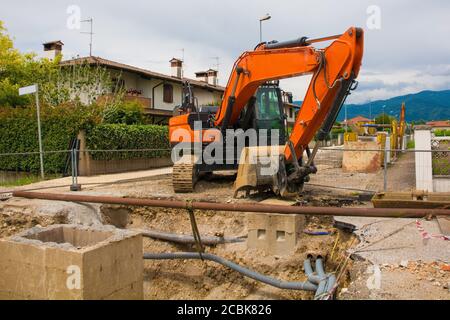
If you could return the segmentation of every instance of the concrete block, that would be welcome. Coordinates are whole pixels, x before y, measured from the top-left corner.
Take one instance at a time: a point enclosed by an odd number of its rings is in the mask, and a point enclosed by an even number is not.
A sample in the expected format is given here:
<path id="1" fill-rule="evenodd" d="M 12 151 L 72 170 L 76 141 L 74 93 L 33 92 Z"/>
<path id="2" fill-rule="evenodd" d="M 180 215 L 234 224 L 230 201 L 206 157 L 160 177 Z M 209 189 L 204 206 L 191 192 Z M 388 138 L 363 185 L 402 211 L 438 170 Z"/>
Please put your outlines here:
<path id="1" fill-rule="evenodd" d="M 111 226 L 103 227 L 88 227 L 77 225 L 55 225 L 44 228 L 33 228 L 8 238 L 0 239 L 0 267 L 2 271 L 0 278 L 0 299 L 143 299 L 143 277 L 142 238 L 140 234 L 126 230 L 117 229 Z"/>
<path id="2" fill-rule="evenodd" d="M 287 215 L 277 214 L 255 213 L 247 213 L 247 227 L 248 231 L 247 248 L 252 249 L 260 249 L 271 255 L 288 255 L 294 253 L 297 242 L 297 240 L 301 234 L 305 223 L 305 218 L 301 215 Z"/>
<path id="3" fill-rule="evenodd" d="M 344 145 L 344 149 L 354 150 L 356 151 L 344 151 L 342 166 L 344 172 L 376 173 L 381 167 L 382 151 L 367 151 L 370 150 L 375 150 L 380 149 L 379 144 L 375 141 L 355 141 L 357 142 L 346 141 Z"/>

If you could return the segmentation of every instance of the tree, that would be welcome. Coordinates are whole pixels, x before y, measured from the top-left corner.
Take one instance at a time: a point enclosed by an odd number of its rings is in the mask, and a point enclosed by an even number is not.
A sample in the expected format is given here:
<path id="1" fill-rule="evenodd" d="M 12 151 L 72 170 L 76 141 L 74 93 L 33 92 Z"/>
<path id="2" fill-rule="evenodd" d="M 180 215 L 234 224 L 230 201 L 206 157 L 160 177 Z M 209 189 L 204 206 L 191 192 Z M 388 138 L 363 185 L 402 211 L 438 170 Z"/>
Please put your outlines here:
<path id="1" fill-rule="evenodd" d="M 396 118 L 392 117 L 385 113 L 383 113 L 379 115 L 375 118 L 375 123 L 378 124 L 383 124 L 390 125 L 392 120 Z"/>
<path id="2" fill-rule="evenodd" d="M 82 63 L 65 66 L 60 66 L 61 55 L 52 60 L 37 57 L 36 53 L 21 53 L 13 46 L 13 42 L 7 32 L 0 20 L 0 107 L 15 107 L 27 105 L 33 102 L 33 96 L 19 96 L 17 91 L 20 87 L 38 83 L 40 96 L 44 104 L 55 107 L 70 102 L 88 105 L 94 104 L 100 96 L 114 92 L 104 105 L 106 107 L 119 103 L 123 94 L 123 88 L 114 88 L 109 74 L 105 68 L 98 66 L 92 66 L 86 63 Z"/>
<path id="3" fill-rule="evenodd" d="M 60 57 L 52 61 L 48 59 L 38 59 L 36 53 L 21 53 L 14 47 L 12 39 L 9 37 L 2 21 L 0 21 L 0 107 L 14 107 L 26 105 L 31 102 L 32 97 L 28 96 L 18 96 L 18 88 L 35 83 L 42 85 L 47 82 L 48 78 L 58 70 L 58 66 L 60 61 Z"/>
<path id="4" fill-rule="evenodd" d="M 98 98 L 111 92 L 115 93 L 112 96 L 114 99 L 108 99 L 106 105 L 117 102 L 115 98 L 122 95 L 122 88 L 113 88 L 112 81 L 108 72 L 105 68 L 98 66 L 92 66 L 87 63 L 82 63 L 73 64 L 57 68 L 56 72 L 50 73 L 46 81 L 43 85 L 42 95 L 44 102 L 50 105 L 55 106 L 68 102 L 76 102 L 86 105 L 90 105 L 96 102 Z"/>

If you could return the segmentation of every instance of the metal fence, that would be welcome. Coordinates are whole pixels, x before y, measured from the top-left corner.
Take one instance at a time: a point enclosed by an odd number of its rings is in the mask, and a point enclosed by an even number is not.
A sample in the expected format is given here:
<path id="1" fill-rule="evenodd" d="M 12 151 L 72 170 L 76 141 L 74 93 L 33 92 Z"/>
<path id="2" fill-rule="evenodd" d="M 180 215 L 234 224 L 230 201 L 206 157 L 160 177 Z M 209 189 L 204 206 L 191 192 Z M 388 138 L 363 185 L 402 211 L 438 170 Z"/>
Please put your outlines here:
<path id="1" fill-rule="evenodd" d="M 432 157 L 432 161 L 433 175 L 438 176 L 450 176 L 450 138 L 448 137 L 441 137 L 443 138 L 433 137 L 431 145 L 433 152 Z"/>
<path id="2" fill-rule="evenodd" d="M 340 147 L 320 147 L 314 162 L 318 169 L 317 174 L 311 175 L 308 185 L 312 187 L 346 190 L 350 192 L 410 191 L 416 189 L 416 180 L 420 179 L 421 171 L 432 170 L 433 177 L 438 177 L 441 182 L 448 179 L 450 186 L 450 151 L 448 141 L 444 142 L 434 140 L 432 150 L 416 150 L 412 149 L 404 150 L 359 150 Z M 79 182 L 77 177 L 86 175 L 87 169 L 91 170 L 90 175 L 112 174 L 122 172 L 144 170 L 170 165 L 170 149 L 101 150 L 88 151 L 72 150 L 44 151 L 44 163 L 45 179 L 52 179 L 70 175 L 72 187 L 75 191 Z M 40 181 L 39 170 L 39 152 L 25 152 L 0 154 L 0 188 L 23 185 Z M 97 181 L 101 182 L 103 177 L 99 176 Z M 429 162 L 421 160 L 431 158 Z"/>

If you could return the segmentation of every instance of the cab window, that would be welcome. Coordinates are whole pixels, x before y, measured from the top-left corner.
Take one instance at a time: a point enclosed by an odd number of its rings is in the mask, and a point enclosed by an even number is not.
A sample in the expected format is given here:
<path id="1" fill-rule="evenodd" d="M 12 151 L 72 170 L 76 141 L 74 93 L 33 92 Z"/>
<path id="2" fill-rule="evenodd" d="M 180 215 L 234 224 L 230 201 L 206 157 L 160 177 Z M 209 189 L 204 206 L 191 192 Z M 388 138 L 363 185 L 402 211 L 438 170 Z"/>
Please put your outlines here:
<path id="1" fill-rule="evenodd" d="M 260 89 L 257 95 L 257 99 L 258 119 L 262 120 L 266 120 L 279 119 L 280 117 L 280 110 L 278 97 L 277 90 L 272 89 Z"/>

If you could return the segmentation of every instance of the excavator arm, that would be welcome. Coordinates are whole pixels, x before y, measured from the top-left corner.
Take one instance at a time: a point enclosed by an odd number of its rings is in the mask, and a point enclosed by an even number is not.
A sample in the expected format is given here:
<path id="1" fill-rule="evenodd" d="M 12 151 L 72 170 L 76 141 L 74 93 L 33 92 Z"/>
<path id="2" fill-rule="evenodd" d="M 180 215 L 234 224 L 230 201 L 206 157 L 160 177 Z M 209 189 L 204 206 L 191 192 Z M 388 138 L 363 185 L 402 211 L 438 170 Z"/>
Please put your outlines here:
<path id="1" fill-rule="evenodd" d="M 353 87 L 354 79 L 358 76 L 363 53 L 363 29 L 351 27 L 344 34 L 318 39 L 308 39 L 304 37 L 293 41 L 264 43 L 257 46 L 255 50 L 243 53 L 234 64 L 221 104 L 214 116 L 193 110 L 188 103 L 184 103 L 179 115 L 172 117 L 169 122 L 170 144 L 177 145 L 183 141 L 189 145 L 196 142 L 204 148 L 215 142 L 225 145 L 223 152 L 228 151 L 226 129 L 237 127 L 244 108 L 248 106 L 243 123 L 248 125 L 255 116 L 253 112 L 258 89 L 266 82 L 310 74 L 312 79 L 297 117 L 291 134 L 285 146 L 276 144 L 275 152 L 270 154 L 270 158 L 280 160 L 276 174 L 261 174 L 261 167 L 248 159 L 253 159 L 250 153 L 256 149 L 262 153 L 273 147 L 260 145 L 244 147 L 237 162 L 234 157 L 230 163 L 208 164 L 189 151 L 178 161 L 174 164 L 172 178 L 175 192 L 191 192 L 200 173 L 207 173 L 216 170 L 228 170 L 238 165 L 238 172 L 235 184 L 235 193 L 242 190 L 270 188 L 276 193 L 282 195 L 299 191 L 307 180 L 310 173 L 315 173 L 316 169 L 313 162 L 317 147 L 310 151 L 308 145 L 318 131 L 319 139 L 324 138 L 331 128 L 346 97 Z M 331 40 L 329 45 L 323 49 L 315 49 L 312 44 Z M 207 124 L 207 129 L 196 130 L 194 123 Z M 304 151 L 307 155 L 308 161 L 303 160 Z M 179 130 L 187 135 L 179 135 Z M 240 152 L 235 144 L 236 153 Z"/>
<path id="2" fill-rule="evenodd" d="M 292 153 L 296 154 L 294 161 L 300 158 L 317 131 L 322 128 L 318 134 L 325 134 L 330 130 L 360 68 L 363 52 L 363 29 L 352 27 L 343 34 L 324 38 L 308 40 L 307 38 L 301 38 L 297 40 L 277 43 L 261 44 L 253 51 L 243 53 L 235 63 L 225 91 L 221 105 L 215 116 L 215 126 L 224 130 L 238 121 L 239 115 L 260 85 L 268 81 L 289 78 L 308 74 L 312 74 L 312 79 L 297 117 L 285 151 L 285 157 L 288 161 L 293 160 Z M 333 40 L 329 46 L 323 49 L 316 49 L 310 45 L 314 43 Z"/>

